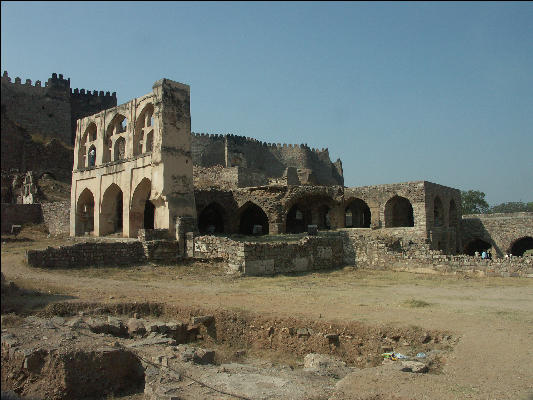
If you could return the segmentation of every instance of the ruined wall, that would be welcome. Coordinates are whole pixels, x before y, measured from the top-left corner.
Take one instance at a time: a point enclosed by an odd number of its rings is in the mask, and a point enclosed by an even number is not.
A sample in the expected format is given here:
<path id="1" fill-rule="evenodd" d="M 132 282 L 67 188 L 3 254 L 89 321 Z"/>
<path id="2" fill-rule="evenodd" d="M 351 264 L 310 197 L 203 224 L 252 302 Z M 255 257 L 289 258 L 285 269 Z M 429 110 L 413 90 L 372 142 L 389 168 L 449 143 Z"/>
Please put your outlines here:
<path id="1" fill-rule="evenodd" d="M 89 266 L 109 266 L 128 265 L 140 263 L 146 261 L 144 250 L 142 243 L 138 241 L 129 241 L 125 242 L 84 242 L 75 244 L 71 246 L 61 246 L 57 248 L 48 247 L 46 250 L 28 250 L 26 253 L 26 262 L 33 267 L 46 268 L 73 268 Z"/>
<path id="2" fill-rule="evenodd" d="M 205 235 L 194 237 L 191 247 L 194 251 L 187 256 L 202 259 L 221 259 L 227 262 L 230 271 L 248 276 L 258 276 L 282 273 L 300 272 L 339 267 L 343 264 L 343 243 L 336 237 L 305 237 L 299 241 L 291 242 L 282 241 L 276 242 L 255 242 L 249 241 L 243 242 L 223 237 Z"/>
<path id="3" fill-rule="evenodd" d="M 467 245 L 471 241 L 475 239 L 481 239 L 492 245 L 498 256 L 501 256 L 509 252 L 514 241 L 524 237 L 533 237 L 533 212 L 520 212 L 518 213 L 473 214 L 471 215 L 464 215 L 461 224 L 461 232 L 463 245 Z"/>
<path id="4" fill-rule="evenodd" d="M 40 204 L 42 211 L 43 220 L 48 229 L 48 232 L 52 235 L 58 235 L 69 234 L 70 226 L 70 201 L 65 201 L 61 202 L 46 202 Z"/>
<path id="5" fill-rule="evenodd" d="M 192 150 L 194 166 L 210 167 L 217 165 L 232 167 L 239 166 L 247 170 L 258 171 L 262 172 L 266 178 L 281 178 L 288 167 L 293 167 L 299 170 L 300 179 L 303 184 L 330 185 L 343 185 L 342 165 L 339 159 L 334 164 L 330 160 L 328 149 L 312 149 L 305 145 L 279 144 L 262 142 L 252 138 L 227 134 L 228 135 L 211 135 L 192 133 Z"/>
<path id="6" fill-rule="evenodd" d="M 13 204 L 1 203 L 1 233 L 11 232 L 11 226 L 14 225 L 37 224 L 42 222 L 43 218 L 40 204 Z"/>
<path id="7" fill-rule="evenodd" d="M 479 257 L 474 257 L 463 255 L 447 255 L 438 250 L 432 250 L 430 244 L 418 241 L 416 237 L 410 237 L 400 230 L 388 230 L 384 232 L 361 229 L 344 229 L 339 232 L 342 238 L 344 253 L 344 264 L 349 265 L 354 265 L 360 268 L 386 270 L 403 270 L 411 272 L 428 273 L 466 273 L 484 276 L 518 277 L 533 277 L 533 257 L 515 257 L 511 259 L 497 258 L 490 260 L 484 260 Z"/>

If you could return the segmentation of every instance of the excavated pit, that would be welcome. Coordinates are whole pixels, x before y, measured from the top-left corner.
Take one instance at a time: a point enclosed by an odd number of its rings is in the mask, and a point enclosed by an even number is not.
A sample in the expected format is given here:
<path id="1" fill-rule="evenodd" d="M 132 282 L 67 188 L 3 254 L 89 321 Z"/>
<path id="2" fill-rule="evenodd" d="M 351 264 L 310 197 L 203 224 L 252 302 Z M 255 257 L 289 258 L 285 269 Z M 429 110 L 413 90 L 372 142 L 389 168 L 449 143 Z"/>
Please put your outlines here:
<path id="1" fill-rule="evenodd" d="M 379 366 L 384 363 L 383 352 L 401 353 L 414 359 L 416 353 L 425 353 L 423 372 L 440 373 L 448 352 L 459 339 L 446 332 L 411 327 L 373 326 L 357 322 L 328 322 L 286 317 L 276 318 L 225 310 L 205 310 L 152 303 L 77 303 L 65 302 L 51 304 L 36 315 L 26 317 L 2 316 L 2 387 L 25 397 L 55 399 L 94 398 L 144 392 L 147 399 L 174 398 L 235 398 L 224 393 L 256 394 L 255 398 L 273 398 L 286 396 L 305 399 L 315 393 L 327 394 L 334 379 L 339 379 L 354 370 Z M 328 370 L 303 368 L 322 355 L 331 359 L 316 362 L 317 366 L 336 365 Z M 207 385 L 200 383 L 202 379 L 216 383 L 213 397 L 201 394 Z M 261 387 L 262 378 L 266 388 L 271 388 L 272 396 L 263 397 L 253 391 Z M 289 394 L 282 391 L 291 380 L 298 382 Z M 315 378 L 300 374 L 304 371 L 315 370 Z M 251 380 L 256 384 L 241 388 L 241 382 Z M 185 377 L 191 381 L 185 385 Z"/>

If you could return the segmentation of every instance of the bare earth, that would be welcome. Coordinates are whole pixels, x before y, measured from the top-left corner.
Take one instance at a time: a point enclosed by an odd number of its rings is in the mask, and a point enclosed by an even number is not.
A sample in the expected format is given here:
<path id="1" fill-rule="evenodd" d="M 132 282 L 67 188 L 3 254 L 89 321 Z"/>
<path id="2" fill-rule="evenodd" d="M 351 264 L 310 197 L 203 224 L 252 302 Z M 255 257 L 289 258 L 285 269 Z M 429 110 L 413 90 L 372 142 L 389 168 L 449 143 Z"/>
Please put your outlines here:
<path id="1" fill-rule="evenodd" d="M 8 236 L 2 238 L 2 271 L 8 281 L 12 281 L 21 287 L 41 291 L 60 301 L 79 302 L 158 302 L 170 305 L 184 305 L 211 310 L 244 310 L 263 316 L 301 318 L 324 322 L 347 322 L 356 321 L 373 326 L 390 325 L 401 327 L 417 326 L 425 329 L 448 331 L 460 340 L 447 354 L 441 373 L 415 374 L 380 368 L 364 368 L 350 374 L 338 382 L 329 397 L 333 399 L 533 399 L 533 278 L 471 278 L 463 276 L 444 276 L 384 271 L 359 271 L 350 266 L 340 270 L 293 276 L 234 278 L 225 275 L 222 266 L 199 263 L 170 266 L 134 266 L 126 268 L 96 268 L 69 270 L 47 270 L 28 267 L 24 262 L 24 250 L 31 248 L 42 248 L 67 243 L 67 239 L 47 239 L 42 233 L 28 231 L 19 235 L 18 240 L 12 242 Z"/>

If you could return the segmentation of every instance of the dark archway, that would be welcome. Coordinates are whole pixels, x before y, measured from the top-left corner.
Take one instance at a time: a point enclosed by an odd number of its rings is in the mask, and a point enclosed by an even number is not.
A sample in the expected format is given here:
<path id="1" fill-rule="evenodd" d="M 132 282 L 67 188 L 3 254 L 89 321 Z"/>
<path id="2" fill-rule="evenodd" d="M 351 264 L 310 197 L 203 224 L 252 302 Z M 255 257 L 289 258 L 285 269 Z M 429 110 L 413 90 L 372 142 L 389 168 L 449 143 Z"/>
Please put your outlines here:
<path id="1" fill-rule="evenodd" d="M 443 226 L 444 224 L 444 208 L 442 202 L 438 196 L 436 196 L 434 200 L 433 208 L 434 208 L 433 212 L 434 216 L 434 226 Z"/>
<path id="2" fill-rule="evenodd" d="M 523 256 L 526 251 L 531 250 L 533 249 L 533 238 L 528 236 L 519 239 L 513 242 L 508 252 L 514 256 Z"/>
<path id="3" fill-rule="evenodd" d="M 202 211 L 199 216 L 198 221 L 198 227 L 199 231 L 203 234 L 208 233 L 224 233 L 224 211 L 221 206 L 217 203 L 212 203 L 205 207 Z"/>
<path id="4" fill-rule="evenodd" d="M 151 189 L 151 181 L 147 178 L 143 178 L 141 182 L 137 186 L 133 193 L 130 205 L 129 226 L 129 237 L 137 237 L 139 229 L 154 229 L 155 225 L 154 219 L 155 210 L 153 203 L 147 204 L 150 197 Z M 152 226 L 152 228 L 144 228 L 147 226 Z"/>
<path id="5" fill-rule="evenodd" d="M 360 199 L 355 199 L 349 203 L 345 210 L 345 227 L 365 228 L 369 228 L 371 223 L 371 213 L 367 203 Z"/>
<path id="6" fill-rule="evenodd" d="M 269 223 L 268 218 L 266 214 L 260 207 L 253 203 L 247 203 L 247 205 L 243 206 L 244 208 L 240 215 L 239 233 L 247 235 L 250 235 L 254 233 L 254 225 L 262 225 L 262 234 L 269 234 Z"/>
<path id="7" fill-rule="evenodd" d="M 84 235 L 85 233 L 94 231 L 94 197 L 91 191 L 87 188 L 83 190 L 78 199 L 76 207 L 76 218 L 75 235 Z"/>
<path id="8" fill-rule="evenodd" d="M 385 227 L 414 227 L 414 220 L 413 209 L 411 204 L 409 200 L 403 197 L 396 195 L 387 201 L 385 208 Z"/>
<path id="9" fill-rule="evenodd" d="M 100 217 L 100 234 L 101 236 L 117 232 L 123 232 L 123 192 L 117 184 L 113 183 L 107 188 L 102 197 Z"/>
<path id="10" fill-rule="evenodd" d="M 143 225 L 144 229 L 154 229 L 155 213 L 155 208 L 154 204 L 150 201 L 146 199 L 144 210 Z"/>
<path id="11" fill-rule="evenodd" d="M 302 208 L 302 207 L 298 205 L 293 205 L 287 214 L 286 221 L 286 233 L 301 233 L 307 231 L 307 225 L 311 224 L 311 212 Z"/>
<path id="12" fill-rule="evenodd" d="M 465 245 L 464 250 L 464 254 L 471 255 L 469 256 L 474 256 L 476 251 L 480 254 L 484 251 L 486 251 L 492 247 L 490 243 L 484 240 L 478 238 L 470 241 Z"/>

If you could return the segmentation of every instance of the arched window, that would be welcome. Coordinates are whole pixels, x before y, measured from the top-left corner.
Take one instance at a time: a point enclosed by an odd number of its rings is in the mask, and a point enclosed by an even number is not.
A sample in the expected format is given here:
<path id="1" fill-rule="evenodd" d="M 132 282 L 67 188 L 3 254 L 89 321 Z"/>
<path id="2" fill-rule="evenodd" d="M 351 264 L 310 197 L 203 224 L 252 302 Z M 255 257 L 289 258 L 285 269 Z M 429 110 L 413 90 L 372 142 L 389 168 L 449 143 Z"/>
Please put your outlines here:
<path id="1" fill-rule="evenodd" d="M 118 141 L 118 139 L 112 139 L 113 135 L 119 135 L 123 133 L 127 130 L 127 120 L 125 116 L 121 114 L 116 114 L 111 121 L 107 127 L 105 136 L 104 141 L 104 145 L 103 162 L 108 162 L 112 161 L 112 155 L 117 156 L 113 152 L 117 150 L 113 148 L 114 142 Z M 125 143 L 124 146 L 124 150 L 123 154 L 125 159 Z M 118 159 L 114 157 L 113 161 Z M 124 136 L 121 137 L 124 138 Z"/>
<path id="2" fill-rule="evenodd" d="M 93 232 L 94 230 L 94 197 L 91 191 L 87 188 L 82 191 L 79 197 L 76 204 L 75 234 L 78 236 Z"/>
<path id="3" fill-rule="evenodd" d="M 105 235 L 117 232 L 122 232 L 123 228 L 123 193 L 117 184 L 113 183 L 106 190 L 102 198 L 100 218 L 100 235 Z"/>
<path id="4" fill-rule="evenodd" d="M 149 103 L 144 108 L 137 119 L 134 134 L 133 142 L 133 146 L 134 156 L 151 151 L 153 146 L 153 136 L 154 132 L 153 123 L 153 118 L 154 108 L 153 104 Z"/>
<path id="5" fill-rule="evenodd" d="M 434 220 L 434 226 L 443 226 L 444 224 L 444 209 L 441 201 L 439 197 L 437 195 L 434 200 L 433 208 Z"/>
<path id="6" fill-rule="evenodd" d="M 414 227 L 414 220 L 413 209 L 411 204 L 409 200 L 403 197 L 396 195 L 387 201 L 385 208 L 385 227 Z"/>
<path id="7" fill-rule="evenodd" d="M 96 161 L 95 159 L 91 166 L 91 161 L 89 155 L 92 146 L 96 149 L 97 129 L 96 123 L 92 122 L 86 127 L 85 131 L 80 140 L 78 152 L 78 169 L 94 166 Z M 94 154 L 96 155 L 96 150 L 95 150 Z"/>
<path id="8" fill-rule="evenodd" d="M 371 223 L 371 214 L 370 209 L 366 202 L 358 198 L 351 201 L 345 210 L 345 227 L 365 228 L 369 228 Z"/>
<path id="9" fill-rule="evenodd" d="M 268 218 L 265 212 L 258 206 L 251 202 L 247 202 L 241 209 L 240 216 L 239 233 L 243 234 L 248 235 L 254 234 L 254 225 L 260 225 L 262 228 L 261 234 L 269 234 L 269 223 Z"/>
<path id="10" fill-rule="evenodd" d="M 124 137 L 120 137 L 115 141 L 114 148 L 114 161 L 117 161 L 125 159 L 125 149 L 126 143 Z"/>
<path id="11" fill-rule="evenodd" d="M 96 158 L 96 147 L 95 145 L 91 145 L 91 147 L 90 147 L 87 155 L 88 161 L 88 167 L 93 167 L 95 166 Z"/>
<path id="12" fill-rule="evenodd" d="M 514 256 L 523 256 L 526 252 L 531 253 L 533 253 L 529 251 L 533 249 L 533 238 L 529 236 L 528 236 L 520 238 L 515 241 L 514 241 L 510 247 L 509 252 L 511 254 Z"/>
<path id="13" fill-rule="evenodd" d="M 212 203 L 205 207 L 199 215 L 198 220 L 198 230 L 203 234 L 224 233 L 224 211 L 222 207 L 217 203 Z"/>

